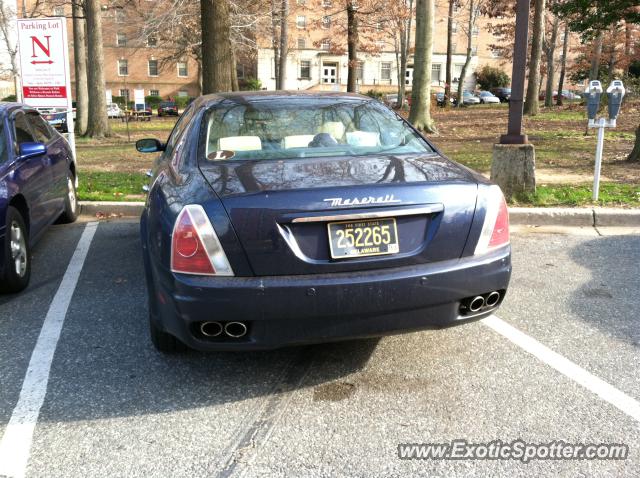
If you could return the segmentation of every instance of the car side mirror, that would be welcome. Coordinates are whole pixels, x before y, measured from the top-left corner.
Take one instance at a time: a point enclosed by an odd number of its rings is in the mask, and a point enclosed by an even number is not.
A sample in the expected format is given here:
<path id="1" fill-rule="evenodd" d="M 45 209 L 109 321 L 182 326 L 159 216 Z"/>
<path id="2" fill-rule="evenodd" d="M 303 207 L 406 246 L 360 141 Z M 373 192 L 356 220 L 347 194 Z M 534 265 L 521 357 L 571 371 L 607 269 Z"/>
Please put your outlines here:
<path id="1" fill-rule="evenodd" d="M 154 138 L 148 138 L 144 139 L 136 140 L 136 148 L 138 152 L 145 153 L 151 153 L 165 151 L 166 145 Z"/>
<path id="2" fill-rule="evenodd" d="M 38 142 L 24 142 L 19 144 L 18 151 L 19 149 L 19 159 L 27 159 L 39 156 L 46 154 L 47 150 L 46 146 L 42 143 Z"/>

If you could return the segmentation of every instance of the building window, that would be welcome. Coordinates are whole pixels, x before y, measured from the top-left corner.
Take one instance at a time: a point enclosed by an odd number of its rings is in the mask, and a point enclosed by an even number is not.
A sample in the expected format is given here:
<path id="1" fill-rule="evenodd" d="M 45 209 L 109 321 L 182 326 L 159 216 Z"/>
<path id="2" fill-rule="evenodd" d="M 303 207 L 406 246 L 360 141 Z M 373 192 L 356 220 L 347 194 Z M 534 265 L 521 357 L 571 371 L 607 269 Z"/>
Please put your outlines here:
<path id="1" fill-rule="evenodd" d="M 53 8 L 53 16 L 56 17 L 61 17 L 65 16 L 64 6 L 57 6 Z"/>
<path id="2" fill-rule="evenodd" d="M 158 97 L 160 96 L 159 90 L 155 89 L 151 89 L 153 90 L 149 90 L 149 96 L 153 96 Z"/>
<path id="3" fill-rule="evenodd" d="M 322 5 L 325 8 L 330 8 L 332 5 L 332 1 L 330 0 L 323 0 Z"/>
<path id="4" fill-rule="evenodd" d="M 306 4 L 306 0 L 297 0 L 297 5 L 304 6 Z"/>
<path id="5" fill-rule="evenodd" d="M 362 83 L 363 77 L 363 65 L 364 65 L 363 61 L 358 61 L 356 65 L 356 79 Z"/>
<path id="6" fill-rule="evenodd" d="M 297 28 L 301 28 L 302 29 L 306 28 L 306 16 L 302 15 L 298 15 L 296 19 L 296 24 Z"/>
<path id="7" fill-rule="evenodd" d="M 128 60 L 124 59 L 120 59 L 119 61 L 118 59 L 118 75 L 121 76 L 128 76 Z"/>
<path id="8" fill-rule="evenodd" d="M 322 25 L 321 23 L 322 28 L 326 29 L 330 28 L 331 24 L 331 17 L 327 16 L 323 16 L 322 19 Z"/>
<path id="9" fill-rule="evenodd" d="M 127 37 L 125 33 L 118 33 L 116 34 L 117 46 L 120 47 L 126 47 L 127 43 Z"/>
<path id="10" fill-rule="evenodd" d="M 187 62 L 178 62 L 177 65 L 177 71 L 178 77 L 187 77 L 188 75 L 188 67 Z"/>
<path id="11" fill-rule="evenodd" d="M 376 47 L 380 50 L 384 50 L 386 44 L 385 41 L 381 40 L 377 40 L 375 43 Z"/>
<path id="12" fill-rule="evenodd" d="M 178 90 L 178 97 L 188 97 L 188 92 L 184 90 L 180 90 L 179 92 Z"/>
<path id="13" fill-rule="evenodd" d="M 452 23 L 452 33 L 457 33 L 458 29 L 458 26 L 456 21 L 455 21 L 453 22 Z"/>
<path id="14" fill-rule="evenodd" d="M 436 82 L 440 82 L 441 66 L 441 64 L 432 64 L 432 69 L 431 76 L 432 76 L 431 80 Z"/>
<path id="15" fill-rule="evenodd" d="M 120 89 L 119 91 L 119 95 L 122 97 L 128 102 L 129 98 L 129 90 L 127 89 Z"/>
<path id="16" fill-rule="evenodd" d="M 476 56 L 477 54 L 477 48 L 478 48 L 477 46 L 473 46 L 471 50 L 471 52 L 472 56 Z"/>
<path id="17" fill-rule="evenodd" d="M 381 65 L 381 80 L 391 80 L 391 63 L 389 62 L 382 62 Z"/>
<path id="18" fill-rule="evenodd" d="M 491 53 L 492 58 L 501 58 L 501 56 L 502 56 L 500 51 L 492 48 Z"/>
<path id="19" fill-rule="evenodd" d="M 155 60 L 148 60 L 148 75 L 151 76 L 158 76 L 158 60 L 153 59 Z"/>
<path id="20" fill-rule="evenodd" d="M 120 8 L 115 10 L 114 17 L 115 23 L 125 23 L 126 19 L 125 13 L 123 9 Z"/>
<path id="21" fill-rule="evenodd" d="M 311 61 L 309 60 L 301 60 L 300 65 L 300 79 L 304 79 L 307 80 L 311 79 Z"/>
<path id="22" fill-rule="evenodd" d="M 479 34 L 479 28 L 476 24 L 472 29 L 472 35 L 474 36 L 478 36 Z"/>
<path id="23" fill-rule="evenodd" d="M 306 39 L 303 37 L 298 37 L 297 42 L 297 48 L 300 49 L 305 49 L 306 47 Z"/>
<path id="24" fill-rule="evenodd" d="M 156 37 L 152 35 L 147 37 L 147 46 L 150 47 L 156 47 L 157 45 L 157 37 Z"/>
<path id="25" fill-rule="evenodd" d="M 451 52 L 455 54 L 457 50 L 457 43 L 453 42 L 452 41 L 451 48 Z"/>
<path id="26" fill-rule="evenodd" d="M 382 21 L 377 21 L 375 25 L 375 29 L 378 31 L 382 31 L 384 27 L 384 22 Z"/>
<path id="27" fill-rule="evenodd" d="M 321 42 L 321 49 L 324 50 L 330 50 L 331 44 L 331 43 L 329 39 L 323 39 Z"/>
<path id="28" fill-rule="evenodd" d="M 238 64 L 236 67 L 236 74 L 238 79 L 244 79 L 245 77 L 245 68 L 243 64 Z"/>

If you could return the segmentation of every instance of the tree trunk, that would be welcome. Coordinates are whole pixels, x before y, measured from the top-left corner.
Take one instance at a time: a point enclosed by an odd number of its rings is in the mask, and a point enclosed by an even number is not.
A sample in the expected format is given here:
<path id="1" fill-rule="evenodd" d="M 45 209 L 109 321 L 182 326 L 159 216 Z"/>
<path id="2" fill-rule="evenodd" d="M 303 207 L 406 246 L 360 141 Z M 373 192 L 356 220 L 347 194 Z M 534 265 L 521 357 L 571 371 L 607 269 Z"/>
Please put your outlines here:
<path id="1" fill-rule="evenodd" d="M 634 147 L 632 151 L 627 158 L 627 161 L 634 162 L 640 162 L 640 125 L 636 128 L 635 133 L 635 140 Z"/>
<path id="2" fill-rule="evenodd" d="M 286 89 L 286 79 L 288 47 L 288 28 L 289 6 L 288 0 L 282 0 L 280 20 L 280 48 L 278 78 L 279 89 L 283 90 Z"/>
<path id="3" fill-rule="evenodd" d="M 276 90 L 280 89 L 279 80 L 280 79 L 279 72 L 279 54 L 278 19 L 278 15 L 279 8 L 277 4 L 277 0 L 272 0 L 271 18 L 272 34 L 272 47 L 274 54 L 274 76 L 276 83 Z"/>
<path id="4" fill-rule="evenodd" d="M 427 132 L 435 132 L 435 126 L 430 114 L 431 100 L 431 76 L 435 7 L 435 0 L 416 0 L 416 26 L 414 68 L 414 78 L 412 90 L 412 102 L 409 120 L 417 129 Z"/>
<path id="5" fill-rule="evenodd" d="M 347 28 L 348 67 L 347 90 L 349 92 L 356 92 L 357 80 L 357 51 L 359 39 L 358 30 L 357 4 L 353 1 L 349 1 L 347 7 L 347 17 L 348 21 Z"/>
<path id="6" fill-rule="evenodd" d="M 449 0 L 447 28 L 447 40 L 446 63 L 446 73 L 444 99 L 444 108 L 449 108 L 450 106 L 452 75 L 452 58 L 453 50 L 452 52 L 453 29 L 453 17 L 456 0 Z"/>
<path id="7" fill-rule="evenodd" d="M 407 19 L 403 21 L 403 27 L 401 33 L 401 43 L 400 58 L 398 76 L 398 104 L 400 108 L 403 108 L 406 95 L 406 74 L 411 34 L 411 30 L 413 11 L 413 0 L 408 0 L 408 8 L 409 14 Z"/>
<path id="8" fill-rule="evenodd" d="M 564 81 L 566 73 L 566 65 L 568 48 L 569 36 L 569 28 L 568 23 L 565 23 L 563 45 L 561 67 L 558 88 L 559 93 L 557 97 L 556 104 L 561 107 L 563 103 L 563 98 L 561 93 L 563 89 L 564 85 Z"/>
<path id="9" fill-rule="evenodd" d="M 591 66 L 589 78 L 590 81 L 597 80 L 599 76 L 599 71 L 602 52 L 603 45 L 604 33 L 603 32 L 599 32 L 594 43 L 594 49 L 592 55 Z"/>
<path id="10" fill-rule="evenodd" d="M 88 56 L 91 60 L 91 64 L 87 66 L 87 84 L 89 93 L 88 97 L 89 103 L 86 136 L 93 138 L 103 138 L 111 135 L 107 114 L 104 68 L 103 45 L 101 19 L 101 0 L 86 0 L 85 7 L 87 34 Z"/>
<path id="11" fill-rule="evenodd" d="M 475 10 L 475 0 L 470 0 L 469 5 L 468 30 L 466 55 L 465 62 L 462 69 L 458 83 L 457 100 L 457 107 L 463 107 L 463 95 L 466 76 L 472 57 L 472 47 L 473 29 L 476 17 Z"/>
<path id="12" fill-rule="evenodd" d="M 554 19 L 550 41 L 546 48 L 547 70 L 547 76 L 545 96 L 545 107 L 553 107 L 553 93 L 555 53 L 557 37 L 559 26 L 559 19 L 556 15 Z M 561 97 L 561 90 L 558 90 L 558 97 Z"/>
<path id="13" fill-rule="evenodd" d="M 231 46 L 230 29 L 229 0 L 201 0 L 202 47 L 203 67 L 203 94 L 232 91 L 233 87 L 233 54 Z"/>
<path id="14" fill-rule="evenodd" d="M 232 91 L 238 91 L 240 90 L 238 81 L 237 68 L 237 64 L 235 52 L 232 49 L 232 63 L 233 63 L 231 72 L 232 74 Z"/>
<path id="15" fill-rule="evenodd" d="M 84 12 L 82 6 L 76 1 L 72 2 L 74 50 L 75 84 L 76 117 L 75 124 L 75 132 L 83 136 L 87 130 L 88 116 L 88 98 L 87 75 L 87 61 L 85 39 L 85 25 Z"/>
<path id="16" fill-rule="evenodd" d="M 539 101 L 538 103 L 539 91 L 538 84 L 540 80 L 540 67 L 544 29 L 544 22 L 545 0 L 534 0 L 535 4 L 532 39 L 531 53 L 529 67 L 529 75 L 526 98 L 524 108 L 524 114 L 533 116 L 538 114 L 539 110 Z"/>

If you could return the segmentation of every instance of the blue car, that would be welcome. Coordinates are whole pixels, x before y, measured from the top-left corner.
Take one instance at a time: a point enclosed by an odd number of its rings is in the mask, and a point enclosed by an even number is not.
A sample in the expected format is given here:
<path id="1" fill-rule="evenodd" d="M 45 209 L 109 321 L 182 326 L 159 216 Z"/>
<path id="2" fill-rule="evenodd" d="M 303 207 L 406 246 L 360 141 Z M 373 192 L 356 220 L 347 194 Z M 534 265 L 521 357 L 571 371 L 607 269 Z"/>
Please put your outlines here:
<path id="1" fill-rule="evenodd" d="M 36 110 L 17 103 L 0 103 L 0 245 L 2 249 L 0 256 L 0 290 L 4 292 L 17 292 L 28 286 L 31 270 L 31 248 L 43 234 L 48 226 L 57 220 L 73 222 L 77 216 L 76 181 L 76 168 L 71 150 L 66 140 L 40 116 Z"/>
<path id="2" fill-rule="evenodd" d="M 445 158 L 433 145 L 397 114 L 373 98 L 343 93 L 245 92 L 204 96 L 194 101 L 181 116 L 166 143 L 153 139 L 138 140 L 136 147 L 140 152 L 162 152 L 153 171 L 147 201 L 141 219 L 141 237 L 148 290 L 151 340 L 159 351 L 170 353 L 189 348 L 204 350 L 237 350 L 270 349 L 290 345 L 386 335 L 466 323 L 492 314 L 505 298 L 511 271 L 508 212 L 501 190 L 478 174 Z"/>

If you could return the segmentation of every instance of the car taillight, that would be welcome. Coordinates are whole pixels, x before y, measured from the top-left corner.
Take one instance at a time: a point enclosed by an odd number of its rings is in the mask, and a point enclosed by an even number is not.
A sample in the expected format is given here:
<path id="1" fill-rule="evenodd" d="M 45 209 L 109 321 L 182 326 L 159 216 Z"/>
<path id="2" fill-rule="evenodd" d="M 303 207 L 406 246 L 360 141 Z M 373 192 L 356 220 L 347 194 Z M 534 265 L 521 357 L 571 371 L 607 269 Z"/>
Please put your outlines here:
<path id="1" fill-rule="evenodd" d="M 203 208 L 199 205 L 186 205 L 178 216 L 172 234 L 171 267 L 172 272 L 187 274 L 219 276 L 233 276 L 234 274 L 218 238 Z"/>
<path id="2" fill-rule="evenodd" d="M 508 209 L 503 194 L 498 186 L 491 186 L 487 191 L 485 206 L 486 210 L 484 224 L 475 250 L 475 254 L 481 254 L 498 247 L 506 245 L 510 242 Z"/>

